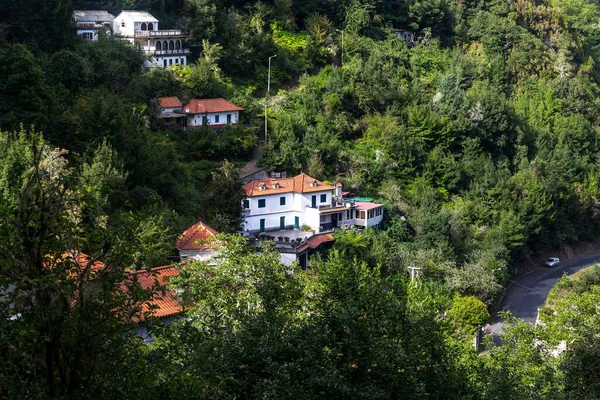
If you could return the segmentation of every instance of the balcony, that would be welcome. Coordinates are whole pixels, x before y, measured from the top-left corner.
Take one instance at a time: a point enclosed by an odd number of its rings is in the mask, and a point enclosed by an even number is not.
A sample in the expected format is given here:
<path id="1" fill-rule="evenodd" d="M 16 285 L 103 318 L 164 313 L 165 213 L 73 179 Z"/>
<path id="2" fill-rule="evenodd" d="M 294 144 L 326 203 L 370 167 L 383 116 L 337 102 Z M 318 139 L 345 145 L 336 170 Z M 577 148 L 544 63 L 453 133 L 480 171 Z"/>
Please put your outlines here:
<path id="1" fill-rule="evenodd" d="M 144 30 L 135 30 L 135 38 L 145 38 L 168 37 L 182 37 L 187 36 L 179 29 L 173 29 L 169 30 L 154 30 L 150 31 Z"/>
<path id="2" fill-rule="evenodd" d="M 81 30 L 86 29 L 108 29 L 112 28 L 110 22 L 77 22 L 76 28 Z"/>
<path id="3" fill-rule="evenodd" d="M 190 54 L 190 50 L 188 49 L 174 49 L 170 50 L 155 50 L 150 52 L 155 56 L 176 55 L 185 55 Z"/>

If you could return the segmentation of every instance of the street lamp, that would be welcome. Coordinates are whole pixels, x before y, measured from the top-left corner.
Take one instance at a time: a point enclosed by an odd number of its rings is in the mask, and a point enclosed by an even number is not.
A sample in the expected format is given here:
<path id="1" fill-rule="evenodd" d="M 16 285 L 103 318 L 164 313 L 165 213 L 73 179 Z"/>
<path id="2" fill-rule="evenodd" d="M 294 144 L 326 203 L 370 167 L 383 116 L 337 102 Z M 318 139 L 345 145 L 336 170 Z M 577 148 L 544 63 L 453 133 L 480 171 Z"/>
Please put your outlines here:
<path id="1" fill-rule="evenodd" d="M 342 42 L 341 63 L 342 67 L 343 67 L 344 55 L 344 30 L 336 29 L 336 31 L 341 32 L 342 38 Z"/>

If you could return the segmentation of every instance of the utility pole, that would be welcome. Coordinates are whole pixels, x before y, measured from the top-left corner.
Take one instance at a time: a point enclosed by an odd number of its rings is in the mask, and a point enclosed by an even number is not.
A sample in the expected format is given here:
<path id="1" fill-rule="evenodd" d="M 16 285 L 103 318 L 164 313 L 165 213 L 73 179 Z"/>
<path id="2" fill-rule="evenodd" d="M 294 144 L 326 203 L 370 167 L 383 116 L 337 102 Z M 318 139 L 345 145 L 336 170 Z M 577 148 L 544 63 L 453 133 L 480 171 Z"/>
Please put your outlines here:
<path id="1" fill-rule="evenodd" d="M 341 65 L 343 68 L 344 60 L 344 30 L 336 29 L 336 31 L 341 32 L 342 38 L 342 44 L 341 49 L 342 47 L 341 56 Z"/>
<path id="2" fill-rule="evenodd" d="M 415 281 L 416 278 L 418 278 L 419 274 L 419 272 L 417 272 L 422 270 L 422 268 L 421 268 L 413 265 L 407 268 L 411 270 L 411 282 Z M 417 287 L 419 285 L 415 282 L 415 286 Z"/>
<path id="3" fill-rule="evenodd" d="M 266 101 L 264 105 L 265 111 L 265 146 L 267 146 L 268 142 L 268 124 L 267 120 L 268 118 L 267 116 L 268 106 L 270 99 L 270 86 L 271 64 L 271 60 L 277 56 L 275 55 L 268 57 L 268 77 L 267 88 Z"/>

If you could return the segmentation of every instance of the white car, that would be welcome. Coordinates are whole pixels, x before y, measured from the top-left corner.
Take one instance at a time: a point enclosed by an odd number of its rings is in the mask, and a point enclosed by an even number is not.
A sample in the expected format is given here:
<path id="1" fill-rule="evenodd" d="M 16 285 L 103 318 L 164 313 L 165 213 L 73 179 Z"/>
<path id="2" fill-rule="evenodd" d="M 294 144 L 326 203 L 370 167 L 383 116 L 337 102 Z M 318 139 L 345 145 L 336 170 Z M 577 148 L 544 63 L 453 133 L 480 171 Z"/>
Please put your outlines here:
<path id="1" fill-rule="evenodd" d="M 559 258 L 553 257 L 548 259 L 547 259 L 544 264 L 547 267 L 552 268 L 559 265 L 560 262 Z"/>

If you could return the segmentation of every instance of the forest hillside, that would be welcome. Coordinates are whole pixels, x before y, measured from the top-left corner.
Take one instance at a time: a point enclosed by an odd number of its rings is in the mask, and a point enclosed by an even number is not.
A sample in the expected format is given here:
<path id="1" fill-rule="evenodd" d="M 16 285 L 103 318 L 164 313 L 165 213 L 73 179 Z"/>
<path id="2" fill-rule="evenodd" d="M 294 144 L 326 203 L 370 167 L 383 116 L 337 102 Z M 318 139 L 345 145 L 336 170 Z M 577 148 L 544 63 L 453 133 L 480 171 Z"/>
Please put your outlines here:
<path id="1" fill-rule="evenodd" d="M 600 387 L 586 380 L 585 361 L 598 355 L 596 335 L 571 336 L 574 350 L 556 358 L 551 351 L 567 333 L 514 321 L 501 346 L 488 345 L 479 357 L 469 342 L 478 326 L 487 323 L 517 264 L 533 254 L 600 237 L 600 3 L 592 0 L 487 1 L 407 0 L 104 0 L 27 0 L 0 2 L 0 359 L 0 398 L 434 398 L 441 399 L 600 398 Z M 304 173 L 327 183 L 340 182 L 349 193 L 386 204 L 382 229 L 337 233 L 334 248 L 312 261 L 310 270 L 287 273 L 268 244 L 258 253 L 236 235 L 241 223 L 242 185 L 237 175 L 259 145 L 264 147 L 258 164 L 269 172 Z M 111 34 L 91 43 L 76 36 L 72 10 L 145 10 L 160 20 L 162 28 L 182 28 L 191 52 L 188 65 L 145 69 L 146 53 Z M 162 266 L 176 260 L 175 239 L 199 219 L 221 232 L 220 269 L 211 271 L 202 263 L 188 262 L 170 285 L 186 308 L 185 317 L 167 326 L 156 324 L 142 304 L 165 287 L 141 287 L 130 271 Z M 222 97 L 243 108 L 238 125 L 182 131 L 162 122 L 156 98 L 176 95 L 181 100 Z M 133 332 L 142 324 L 154 334 L 154 343 L 145 346 Z M 420 267 L 420 284 L 410 283 L 408 267 Z M 84 251 L 90 259 L 64 257 L 69 250 Z M 265 143 L 264 119 L 270 121 Z"/>

